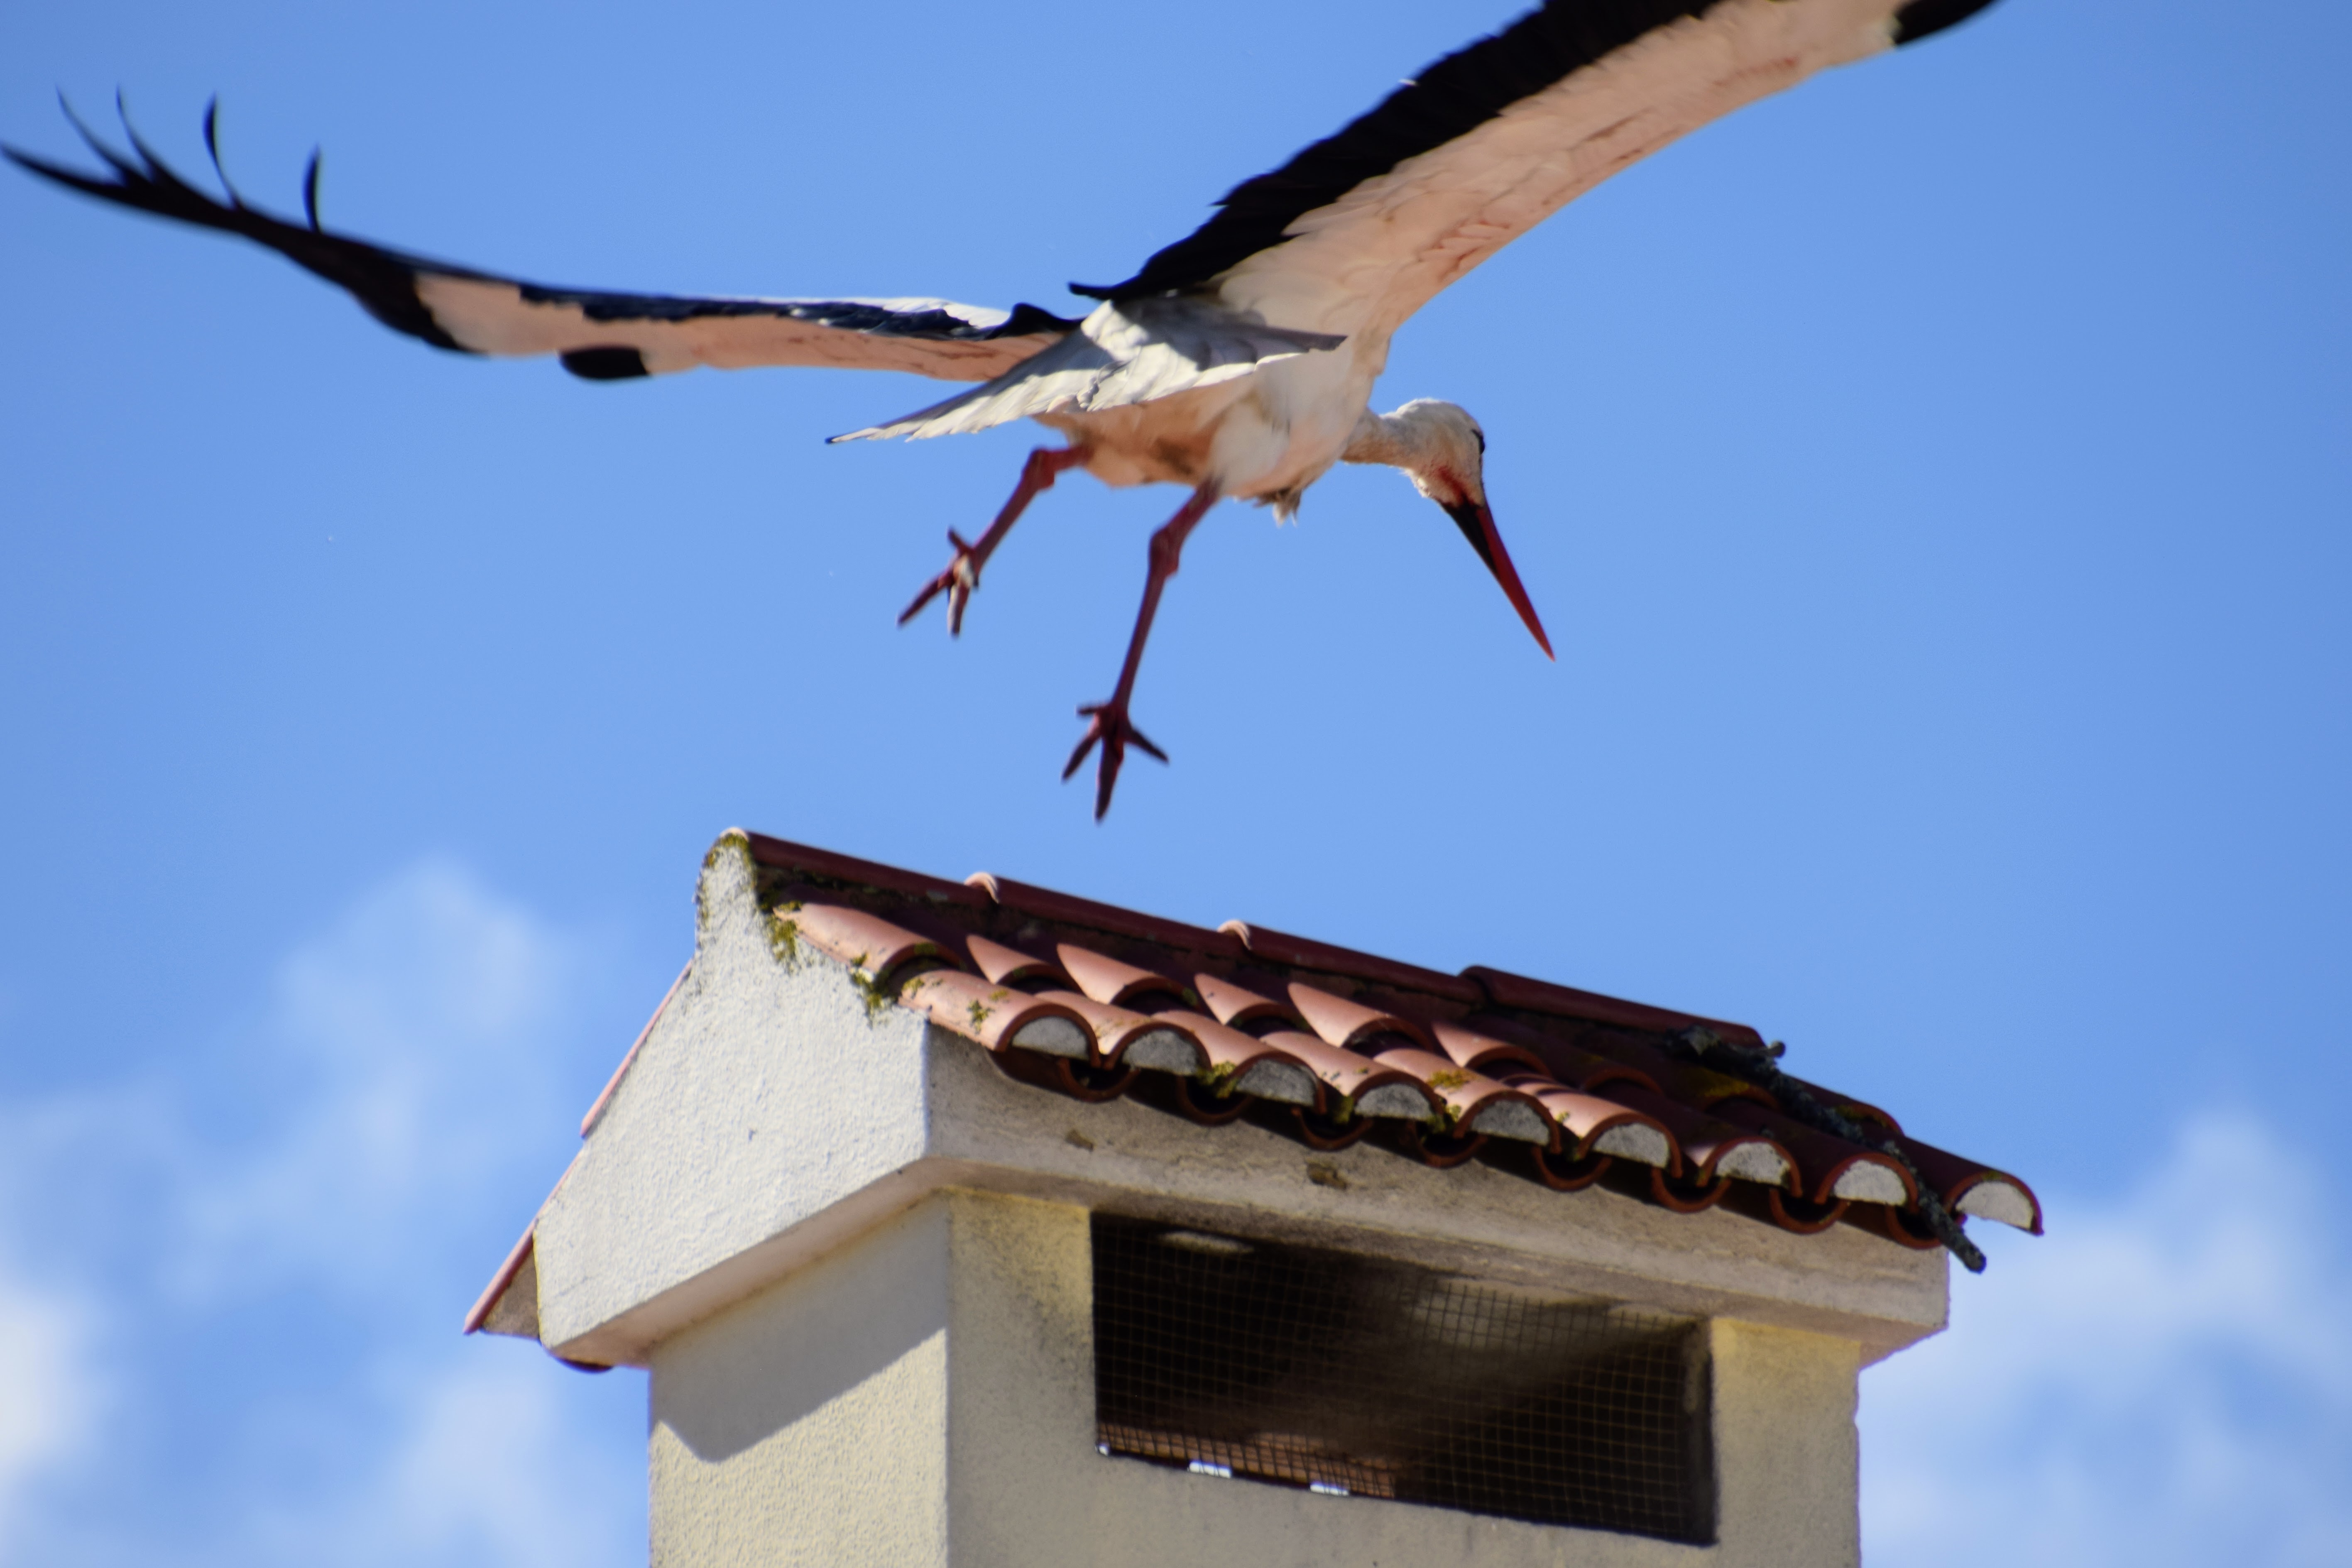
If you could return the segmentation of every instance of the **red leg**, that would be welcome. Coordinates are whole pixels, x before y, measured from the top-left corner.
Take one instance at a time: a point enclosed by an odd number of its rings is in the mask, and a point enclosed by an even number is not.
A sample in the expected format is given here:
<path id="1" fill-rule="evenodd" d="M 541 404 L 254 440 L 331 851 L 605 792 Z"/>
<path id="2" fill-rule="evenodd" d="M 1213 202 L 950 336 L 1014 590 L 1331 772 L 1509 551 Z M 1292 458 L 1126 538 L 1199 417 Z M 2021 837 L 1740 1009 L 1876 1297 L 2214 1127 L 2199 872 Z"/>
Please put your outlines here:
<path id="1" fill-rule="evenodd" d="M 1083 706 L 1077 711 L 1092 721 L 1064 770 L 1064 780 L 1073 775 L 1099 740 L 1102 746 L 1096 813 L 1098 821 L 1107 812 L 1129 742 L 1164 763 L 1167 755 L 1132 725 L 1127 713 L 1130 696 L 1164 584 L 1178 571 L 1182 547 L 1193 529 L 1220 497 L 1215 484 L 1202 485 L 1180 510 L 1151 537 L 1147 584 L 1118 684 L 1108 702 Z"/>
<path id="2" fill-rule="evenodd" d="M 943 591 L 950 595 L 950 635 L 958 635 L 970 595 L 978 587 L 981 571 L 993 552 L 1035 496 L 1051 488 L 1061 471 L 1083 462 L 1088 453 L 1081 447 L 1062 448 L 1037 448 L 1031 453 L 1015 490 L 977 543 L 968 543 L 952 529 L 948 533 L 956 552 L 949 568 L 924 586 L 898 620 L 903 626 Z"/>

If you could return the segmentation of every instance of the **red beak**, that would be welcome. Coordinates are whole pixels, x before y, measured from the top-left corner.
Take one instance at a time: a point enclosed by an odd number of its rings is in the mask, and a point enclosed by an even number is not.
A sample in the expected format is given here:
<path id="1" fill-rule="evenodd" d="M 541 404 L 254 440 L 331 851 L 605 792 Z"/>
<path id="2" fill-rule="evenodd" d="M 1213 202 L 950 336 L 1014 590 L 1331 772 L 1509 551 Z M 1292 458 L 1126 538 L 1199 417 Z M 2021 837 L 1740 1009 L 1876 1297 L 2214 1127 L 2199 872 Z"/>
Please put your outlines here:
<path id="1" fill-rule="evenodd" d="M 1549 638 L 1518 576 L 1496 529 L 1489 509 L 1482 502 L 1465 501 L 1444 508 L 1500 585 L 1527 626 L 1548 657 L 1557 660 Z"/>

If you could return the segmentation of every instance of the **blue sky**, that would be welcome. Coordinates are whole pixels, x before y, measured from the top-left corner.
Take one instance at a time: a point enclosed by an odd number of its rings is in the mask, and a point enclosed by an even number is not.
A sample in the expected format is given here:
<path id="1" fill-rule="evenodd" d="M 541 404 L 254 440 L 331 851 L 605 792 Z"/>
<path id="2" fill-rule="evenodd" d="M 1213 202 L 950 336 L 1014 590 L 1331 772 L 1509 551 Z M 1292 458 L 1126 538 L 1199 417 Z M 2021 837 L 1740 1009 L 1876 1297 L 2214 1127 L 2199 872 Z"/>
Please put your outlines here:
<path id="1" fill-rule="evenodd" d="M 1604 186 L 1439 300 L 1400 339 L 1378 398 L 1452 397 L 1482 420 L 1496 515 L 1561 656 L 1546 664 L 1444 518 L 1391 473 L 1346 470 L 1316 488 L 1296 528 L 1227 507 L 1198 532 L 1160 618 L 1135 713 L 1175 763 L 1131 762 L 1108 824 L 1055 773 L 1115 669 L 1164 492 L 1059 487 L 995 560 L 961 640 L 892 617 L 1009 489 L 1032 435 L 828 450 L 820 437 L 920 405 L 931 384 L 781 371 L 609 386 L 424 351 L 274 258 L 0 178 L 0 284 L 12 348 L 0 420 L 0 1556 L 39 1563 L 362 1561 L 629 1563 L 642 1555 L 643 1383 L 454 1335 L 454 1322 L 564 1163 L 572 1125 L 687 952 L 698 857 L 734 823 L 953 876 L 980 868 L 1203 922 L 1238 917 L 1444 967 L 1479 962 L 1759 1024 L 1801 1067 L 2036 1184 L 2052 1234 L 1990 1239 L 1990 1272 L 1955 1279 L 1954 1331 L 1864 1377 L 1865 1537 L 1874 1563 L 2351 1559 L 2352 1372 L 2323 1305 L 2352 1288 L 2352 1228 L 2330 1197 L 2351 878 L 2352 332 L 2345 14 L 2310 0 L 2267 11 L 2009 0 L 1962 30 L 1748 110 Z M 1395 79 L 1512 13 L 1197 0 L 1181 14 L 770 5 L 131 4 L 0 8 L 0 140 L 68 153 L 55 89 L 100 111 L 119 83 L 149 136 L 194 170 L 205 99 L 222 93 L 225 152 L 247 195 L 289 207 L 318 142 L 330 223 L 418 250 L 556 282 L 713 292 L 931 294 L 1055 309 L 1192 227 L 1216 194 L 1364 109 Z"/>

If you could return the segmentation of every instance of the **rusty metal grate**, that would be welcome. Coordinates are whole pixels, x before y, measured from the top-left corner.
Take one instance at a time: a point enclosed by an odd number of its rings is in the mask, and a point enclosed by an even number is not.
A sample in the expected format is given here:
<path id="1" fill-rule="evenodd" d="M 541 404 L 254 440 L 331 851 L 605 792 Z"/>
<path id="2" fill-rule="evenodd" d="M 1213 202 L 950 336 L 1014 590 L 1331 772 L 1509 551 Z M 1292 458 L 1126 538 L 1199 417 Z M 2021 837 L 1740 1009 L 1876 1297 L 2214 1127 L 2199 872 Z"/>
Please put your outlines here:
<path id="1" fill-rule="evenodd" d="M 1541 1299 L 1412 1265 L 1096 1215 L 1093 1221 L 1094 1310 L 1098 1443 L 1104 1451 L 1234 1477 L 1690 1542 L 1712 1541 L 1714 1485 L 1708 1441 L 1704 1337 L 1692 1321 L 1604 1303 Z"/>

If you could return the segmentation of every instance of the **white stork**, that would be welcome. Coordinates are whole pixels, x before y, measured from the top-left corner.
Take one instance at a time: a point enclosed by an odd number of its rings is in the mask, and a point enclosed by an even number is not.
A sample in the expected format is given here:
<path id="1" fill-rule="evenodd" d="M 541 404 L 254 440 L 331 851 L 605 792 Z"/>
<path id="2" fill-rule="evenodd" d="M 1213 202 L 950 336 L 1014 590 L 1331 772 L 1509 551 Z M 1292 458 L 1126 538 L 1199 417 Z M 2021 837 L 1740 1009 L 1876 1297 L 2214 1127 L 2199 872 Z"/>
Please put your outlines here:
<path id="1" fill-rule="evenodd" d="M 1032 500 L 1072 467 L 1117 487 L 1160 481 L 1187 487 L 1190 498 L 1151 538 L 1143 598 L 1113 694 L 1078 711 L 1091 721 L 1063 773 L 1066 780 L 1100 742 L 1096 816 L 1107 811 L 1129 742 L 1165 761 L 1128 715 L 1135 680 L 1161 593 L 1192 530 L 1218 500 L 1255 500 L 1285 518 L 1335 461 L 1398 467 L 1454 521 L 1549 657 L 1550 644 L 1496 531 L 1482 481 L 1484 432 L 1460 406 L 1421 398 L 1384 415 L 1368 405 L 1394 331 L 1434 294 L 1588 188 L 1701 125 L 1823 69 L 1917 40 L 1968 18 L 1990 0 L 1553 0 L 1427 68 L 1345 129 L 1227 194 L 1210 220 L 1116 285 L 1071 287 L 1099 302 L 1080 321 L 1022 304 L 1009 312 L 928 299 L 834 300 L 650 296 L 541 286 L 388 249 L 321 228 L 315 153 L 305 179 L 306 226 L 249 206 L 221 172 L 214 111 L 205 116 L 205 139 L 228 198 L 219 202 L 181 179 L 129 129 L 133 153 L 116 152 L 73 121 L 112 177 L 89 175 L 14 149 L 0 149 L 26 170 L 112 203 L 250 237 L 348 290 L 383 323 L 446 351 L 491 355 L 554 354 L 574 375 L 604 382 L 710 366 L 817 365 L 900 371 L 983 384 L 902 418 L 834 440 L 968 434 L 1025 416 L 1058 432 L 1066 444 L 1033 451 L 1012 496 L 976 542 L 950 531 L 953 559 L 900 616 L 903 623 L 944 592 L 954 633 L 990 556 Z"/>

